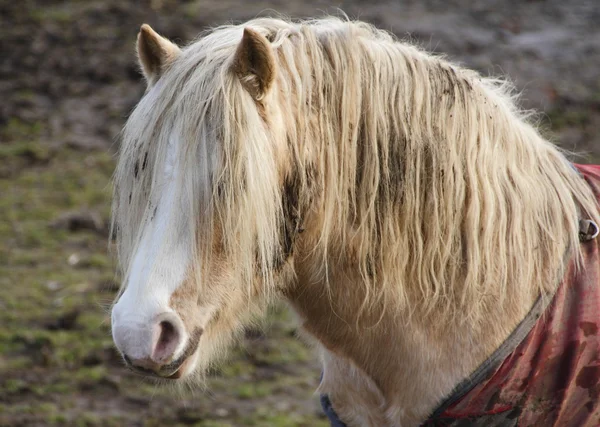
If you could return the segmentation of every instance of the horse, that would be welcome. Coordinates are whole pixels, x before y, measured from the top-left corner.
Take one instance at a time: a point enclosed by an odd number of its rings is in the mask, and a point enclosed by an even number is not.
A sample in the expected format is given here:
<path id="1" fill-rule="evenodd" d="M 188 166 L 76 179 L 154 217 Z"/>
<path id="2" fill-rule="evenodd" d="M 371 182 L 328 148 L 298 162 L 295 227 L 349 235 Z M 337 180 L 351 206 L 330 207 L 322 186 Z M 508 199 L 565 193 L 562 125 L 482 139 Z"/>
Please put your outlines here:
<path id="1" fill-rule="evenodd" d="M 542 136 L 534 115 L 519 108 L 512 86 L 504 80 L 482 76 L 363 22 L 328 17 L 301 21 L 261 17 L 242 24 L 216 27 L 182 48 L 143 24 L 137 37 L 137 55 L 148 88 L 124 125 L 114 183 L 112 226 L 123 283 L 111 311 L 112 337 L 127 366 L 143 375 L 178 384 L 201 384 L 209 367 L 220 361 L 243 329 L 275 301 L 285 301 L 297 315 L 302 338 L 314 345 L 324 367 L 319 392 L 334 425 L 386 426 L 447 425 L 465 421 L 465 416 L 445 409 L 445 422 L 430 418 L 459 389 L 472 390 L 474 373 L 498 374 L 498 351 L 513 360 L 533 349 L 516 350 L 534 326 L 558 317 L 547 314 L 566 278 L 596 268 L 588 258 L 598 253 L 593 228 L 599 220 L 597 194 L 584 169 L 577 169 L 558 148 Z M 541 408 L 537 425 L 595 425 L 598 415 L 597 374 L 586 389 L 576 389 L 586 397 L 568 416 L 552 405 Z M 479 415 L 519 420 L 512 403 L 492 385 L 486 388 L 496 392 Z M 566 376 L 561 396 L 576 379 L 553 365 L 552 374 Z M 580 340 L 569 356 L 580 361 L 583 350 Z M 591 294 L 589 302 L 597 312 L 600 299 Z M 591 236 L 582 244 L 582 221 Z M 592 357 L 587 368 L 600 372 Z M 585 339 L 594 337 L 592 324 Z"/>

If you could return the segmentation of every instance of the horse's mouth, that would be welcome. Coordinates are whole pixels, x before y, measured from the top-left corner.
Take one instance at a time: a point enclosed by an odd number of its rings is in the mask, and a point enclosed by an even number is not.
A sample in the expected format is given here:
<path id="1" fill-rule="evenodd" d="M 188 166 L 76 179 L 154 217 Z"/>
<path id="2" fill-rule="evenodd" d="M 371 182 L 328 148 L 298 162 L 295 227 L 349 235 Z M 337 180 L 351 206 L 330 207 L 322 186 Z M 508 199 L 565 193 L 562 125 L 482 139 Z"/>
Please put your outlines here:
<path id="1" fill-rule="evenodd" d="M 189 365 L 191 364 L 198 349 L 200 338 L 203 332 L 203 328 L 196 328 L 192 334 L 190 339 L 185 349 L 180 357 L 174 361 L 162 367 L 160 373 L 161 377 L 169 379 L 180 379 L 189 369 Z"/>
<path id="2" fill-rule="evenodd" d="M 175 380 L 179 379 L 184 376 L 193 358 L 193 356 L 189 356 L 179 364 L 179 365 L 170 375 L 164 376 L 162 377 L 168 379 Z"/>
<path id="3" fill-rule="evenodd" d="M 185 349 L 180 357 L 174 361 L 162 367 L 159 373 L 160 377 L 174 380 L 179 379 L 185 375 L 189 369 L 189 365 L 191 364 L 198 349 L 201 336 L 203 332 L 203 328 L 196 328 L 191 335 L 190 340 L 189 340 Z"/>
<path id="4" fill-rule="evenodd" d="M 185 358 L 181 358 L 165 366 L 158 371 L 138 366 L 132 365 L 127 359 L 126 355 L 124 358 L 128 368 L 134 372 L 142 375 L 145 377 L 161 379 L 176 380 L 184 376 L 193 357 L 189 356 Z"/>
<path id="5" fill-rule="evenodd" d="M 190 367 L 194 362 L 195 356 L 198 350 L 200 337 L 202 334 L 202 329 L 198 328 L 194 332 L 184 351 L 179 358 L 157 369 L 150 369 L 149 367 L 137 366 L 124 354 L 123 357 L 127 367 L 133 371 L 146 377 L 150 377 L 162 379 L 175 380 L 179 379 L 186 375 L 190 371 Z"/>

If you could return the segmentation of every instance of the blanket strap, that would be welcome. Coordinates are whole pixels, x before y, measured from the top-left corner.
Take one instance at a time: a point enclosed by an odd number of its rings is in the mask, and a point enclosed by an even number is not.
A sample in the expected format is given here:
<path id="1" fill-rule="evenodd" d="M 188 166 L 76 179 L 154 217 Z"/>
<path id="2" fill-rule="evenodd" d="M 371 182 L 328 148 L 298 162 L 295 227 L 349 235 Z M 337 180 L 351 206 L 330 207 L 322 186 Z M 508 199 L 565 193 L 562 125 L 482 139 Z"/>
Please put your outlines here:
<path id="1" fill-rule="evenodd" d="M 510 355 L 529 333 L 545 310 L 552 297 L 545 295 L 539 297 L 529 312 L 499 348 L 486 360 L 467 378 L 458 384 L 448 398 L 445 399 L 431 415 L 428 419 L 428 421 L 439 417 L 454 403 L 467 394 L 470 390 L 493 374 L 503 361 Z"/>

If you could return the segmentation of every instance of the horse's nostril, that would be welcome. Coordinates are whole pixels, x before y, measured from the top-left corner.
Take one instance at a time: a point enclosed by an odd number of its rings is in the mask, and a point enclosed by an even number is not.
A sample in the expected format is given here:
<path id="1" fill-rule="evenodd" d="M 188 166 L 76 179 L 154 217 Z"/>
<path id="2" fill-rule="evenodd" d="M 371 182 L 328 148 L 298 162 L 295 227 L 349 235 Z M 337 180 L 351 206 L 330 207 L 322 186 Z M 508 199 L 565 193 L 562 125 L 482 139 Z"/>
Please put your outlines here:
<path id="1" fill-rule="evenodd" d="M 169 356 L 174 352 L 177 345 L 179 341 L 179 334 L 175 326 L 171 322 L 164 320 L 159 323 L 160 333 L 153 354 L 153 359 L 157 360 L 159 359 L 163 359 Z"/>
<path id="2" fill-rule="evenodd" d="M 152 348 L 150 358 L 155 362 L 159 364 L 163 364 L 167 363 L 171 360 L 183 338 L 182 333 L 182 328 L 179 319 L 172 313 L 164 313 L 156 319 L 156 323 L 154 328 Z"/>

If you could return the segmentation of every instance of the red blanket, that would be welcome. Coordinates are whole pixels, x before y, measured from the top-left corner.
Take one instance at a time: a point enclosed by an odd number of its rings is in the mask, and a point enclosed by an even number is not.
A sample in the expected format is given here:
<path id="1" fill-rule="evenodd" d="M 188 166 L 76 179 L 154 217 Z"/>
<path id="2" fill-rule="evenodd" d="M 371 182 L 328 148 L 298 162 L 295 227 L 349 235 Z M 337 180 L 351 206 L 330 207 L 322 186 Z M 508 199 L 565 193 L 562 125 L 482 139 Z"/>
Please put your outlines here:
<path id="1" fill-rule="evenodd" d="M 579 271 L 571 263 L 551 302 L 526 336 L 492 374 L 469 390 L 462 397 L 438 411 L 423 425 L 428 426 L 544 426 L 600 426 L 600 264 L 598 238 L 581 244 L 583 255 L 583 266 Z M 576 165 L 579 171 L 589 184 L 600 201 L 600 166 Z"/>

